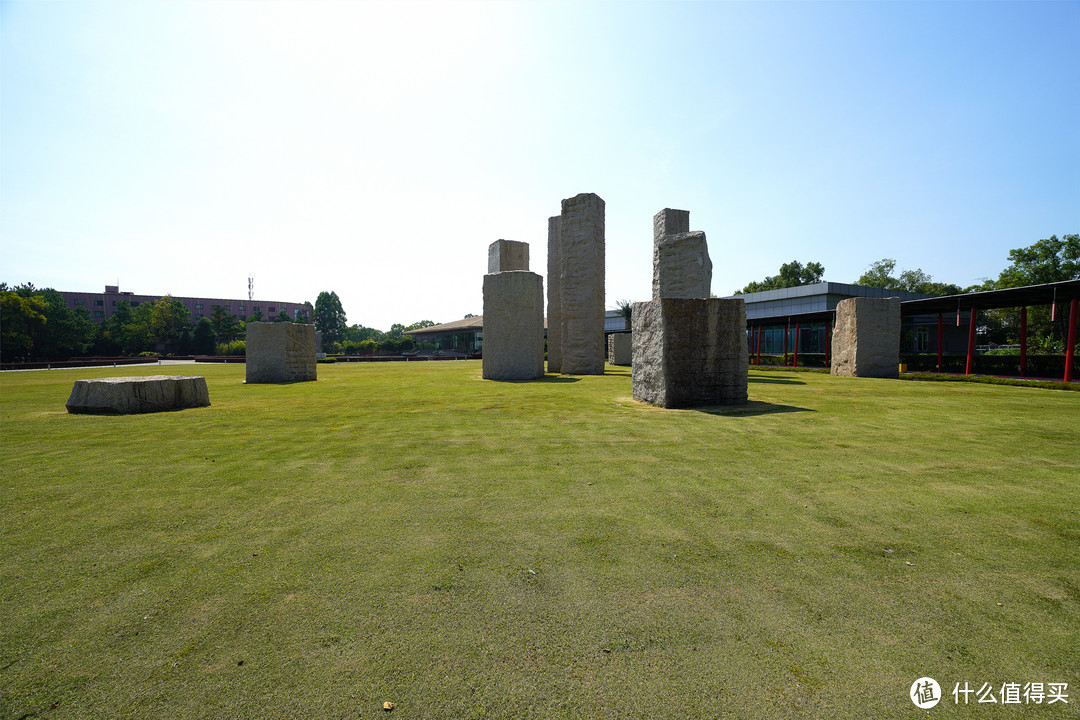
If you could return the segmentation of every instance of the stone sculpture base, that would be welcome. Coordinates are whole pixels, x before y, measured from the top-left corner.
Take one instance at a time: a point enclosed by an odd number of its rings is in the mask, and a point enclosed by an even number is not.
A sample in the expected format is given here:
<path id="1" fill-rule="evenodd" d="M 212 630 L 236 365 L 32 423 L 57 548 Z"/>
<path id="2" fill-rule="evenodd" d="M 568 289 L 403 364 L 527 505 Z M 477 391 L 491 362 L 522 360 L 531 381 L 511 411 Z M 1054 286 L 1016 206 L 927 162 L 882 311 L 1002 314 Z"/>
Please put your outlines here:
<path id="1" fill-rule="evenodd" d="M 206 406 L 210 405 L 205 377 L 169 376 L 148 376 L 144 377 L 118 377 L 75 381 L 71 394 L 66 404 L 69 414 L 135 414 L 165 411 Z"/>
<path id="2" fill-rule="evenodd" d="M 317 379 L 317 353 L 315 325 L 286 322 L 252 322 L 247 324 L 246 351 L 246 383 L 282 383 L 302 381 L 313 381 Z"/>
<path id="3" fill-rule="evenodd" d="M 484 275 L 483 285 L 483 330 L 482 378 L 494 380 L 526 380 L 544 377 L 544 297 L 542 276 L 528 271 L 510 271 Z"/>
<path id="4" fill-rule="evenodd" d="M 836 307 L 836 319 L 832 341 L 831 374 L 839 376 L 880 377 L 898 378 L 900 330 L 901 332 L 900 302 L 899 298 L 878 298 L 858 297 L 841 300 Z"/>
<path id="5" fill-rule="evenodd" d="M 627 332 L 617 332 L 608 335 L 608 360 L 611 365 L 627 366 L 631 365 L 632 359 L 632 340 L 631 333 Z"/>
<path id="6" fill-rule="evenodd" d="M 666 408 L 717 405 L 746 404 L 748 397 L 748 360 L 745 327 L 745 302 L 741 299 L 696 299 L 662 298 L 648 302 L 633 304 L 632 329 L 632 385 L 634 398 Z"/>

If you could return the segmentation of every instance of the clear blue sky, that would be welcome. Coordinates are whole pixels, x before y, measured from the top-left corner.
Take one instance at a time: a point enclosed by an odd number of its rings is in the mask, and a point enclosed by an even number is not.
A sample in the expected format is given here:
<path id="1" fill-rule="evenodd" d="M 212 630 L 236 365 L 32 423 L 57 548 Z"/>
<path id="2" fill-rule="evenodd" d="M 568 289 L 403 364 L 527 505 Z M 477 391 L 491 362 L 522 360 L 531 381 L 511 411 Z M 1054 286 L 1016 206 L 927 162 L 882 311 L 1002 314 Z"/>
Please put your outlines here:
<path id="1" fill-rule="evenodd" d="M 968 286 L 1005 268 L 1009 249 L 1080 230 L 1080 8 L 1077 2 L 824 3 L 674 2 L 90 2 L 3 2 L 0 77 L 0 280 L 66 290 L 99 291 L 108 283 L 139 293 L 246 298 L 249 272 L 260 300 L 313 301 L 322 289 L 338 292 L 350 322 L 387 330 L 393 322 L 450 321 L 481 310 L 487 245 L 500 238 L 530 242 L 533 270 L 546 276 L 546 227 L 563 198 L 594 191 L 607 203 L 607 302 L 648 299 L 651 286 L 651 215 L 667 206 L 691 211 L 691 229 L 706 231 L 714 267 L 713 292 L 721 297 L 793 260 L 822 262 L 827 281 L 852 282 L 874 261 L 892 256 L 900 269 L 921 268 L 936 280 Z"/>

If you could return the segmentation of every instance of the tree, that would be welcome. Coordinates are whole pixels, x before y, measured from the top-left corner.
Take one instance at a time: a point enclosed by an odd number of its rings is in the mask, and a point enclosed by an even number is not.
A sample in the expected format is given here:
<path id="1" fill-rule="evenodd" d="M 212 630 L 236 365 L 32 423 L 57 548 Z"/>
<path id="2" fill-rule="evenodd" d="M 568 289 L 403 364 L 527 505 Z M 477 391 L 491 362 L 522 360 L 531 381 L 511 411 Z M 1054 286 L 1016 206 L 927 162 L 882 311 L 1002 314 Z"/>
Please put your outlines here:
<path id="1" fill-rule="evenodd" d="M 149 334 L 153 342 L 158 342 L 167 344 L 176 342 L 184 331 L 190 327 L 190 312 L 183 302 L 166 295 L 150 305 L 149 316 Z"/>
<path id="2" fill-rule="evenodd" d="M 855 281 L 856 285 L 894 290 L 898 290 L 939 296 L 957 294 L 963 291 L 958 285 L 934 282 L 932 277 L 919 268 L 902 271 L 898 278 L 892 275 L 896 267 L 896 260 L 891 258 L 885 258 L 871 264 L 867 271 Z"/>
<path id="3" fill-rule="evenodd" d="M 421 329 L 434 326 L 436 323 L 432 321 L 428 320 L 423 320 L 414 323 L 403 329 L 407 333 L 414 330 Z"/>
<path id="4" fill-rule="evenodd" d="M 22 297 L 16 292 L 4 289 L 0 291 L 0 357 L 5 362 L 21 361 L 29 358 L 34 348 L 34 340 L 46 323 L 44 299 L 39 296 Z"/>
<path id="5" fill-rule="evenodd" d="M 213 355 L 215 352 L 217 337 L 210 319 L 204 317 L 199 320 L 195 327 L 191 342 L 191 347 L 192 353 L 202 355 Z"/>
<path id="6" fill-rule="evenodd" d="M 1080 234 L 1071 234 L 1059 239 L 1055 234 L 1046 239 L 1041 239 L 1029 247 L 1010 250 L 1009 255 L 1010 265 L 1002 271 L 996 284 L 998 288 L 1018 287 L 1070 280 L 1080 279 Z"/>
<path id="7" fill-rule="evenodd" d="M 619 314 L 625 321 L 625 328 L 627 331 L 631 330 L 632 318 L 632 302 L 628 300 L 621 300 L 616 302 L 616 304 Z"/>
<path id="8" fill-rule="evenodd" d="M 262 322 L 264 317 L 261 309 L 257 309 L 248 317 L 248 322 Z"/>
<path id="9" fill-rule="evenodd" d="M 742 289 L 735 292 L 737 295 L 806 285 L 821 282 L 825 269 L 822 264 L 809 261 L 805 267 L 798 261 L 792 261 L 781 266 L 779 274 L 775 276 L 767 276 L 762 282 L 752 282 Z"/>
<path id="10" fill-rule="evenodd" d="M 996 281 L 985 283 L 985 289 L 1000 289 L 1080 279 L 1080 234 L 1071 234 L 1059 239 L 1056 235 L 1039 240 L 1030 246 L 1011 250 L 1008 256 L 1011 264 L 1002 271 Z M 1042 345 L 1048 348 L 1056 347 L 1068 337 L 1066 325 L 1068 312 L 1061 312 L 1061 307 L 1053 320 L 1050 307 L 1041 306 L 1028 308 L 1028 335 L 1030 339 L 1039 338 Z M 987 319 L 1000 325 L 1006 343 L 1019 343 L 1021 321 L 1019 308 L 1009 308 L 986 312 Z"/>
<path id="11" fill-rule="evenodd" d="M 236 315 L 231 313 L 223 306 L 215 304 L 211 306 L 211 314 L 209 319 L 212 325 L 215 334 L 218 339 L 223 342 L 230 342 L 235 339 L 240 329 L 239 321 Z"/>
<path id="12" fill-rule="evenodd" d="M 323 291 L 317 296 L 314 312 L 314 323 L 317 331 L 322 334 L 323 352 L 330 352 L 335 344 L 343 339 L 347 327 L 346 316 L 338 296 L 335 291 Z"/>

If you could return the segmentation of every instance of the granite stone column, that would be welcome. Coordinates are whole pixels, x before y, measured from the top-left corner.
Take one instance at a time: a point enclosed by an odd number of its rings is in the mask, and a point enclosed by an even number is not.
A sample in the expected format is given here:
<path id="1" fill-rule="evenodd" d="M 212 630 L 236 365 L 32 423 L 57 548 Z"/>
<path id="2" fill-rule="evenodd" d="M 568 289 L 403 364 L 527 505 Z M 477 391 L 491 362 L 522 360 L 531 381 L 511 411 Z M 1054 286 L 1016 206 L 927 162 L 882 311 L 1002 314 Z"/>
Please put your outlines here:
<path id="1" fill-rule="evenodd" d="M 574 375 L 603 374 L 605 349 L 604 327 L 605 269 L 605 202 L 593 193 L 583 193 L 563 201 L 559 232 L 561 253 L 560 296 L 561 373 Z"/>

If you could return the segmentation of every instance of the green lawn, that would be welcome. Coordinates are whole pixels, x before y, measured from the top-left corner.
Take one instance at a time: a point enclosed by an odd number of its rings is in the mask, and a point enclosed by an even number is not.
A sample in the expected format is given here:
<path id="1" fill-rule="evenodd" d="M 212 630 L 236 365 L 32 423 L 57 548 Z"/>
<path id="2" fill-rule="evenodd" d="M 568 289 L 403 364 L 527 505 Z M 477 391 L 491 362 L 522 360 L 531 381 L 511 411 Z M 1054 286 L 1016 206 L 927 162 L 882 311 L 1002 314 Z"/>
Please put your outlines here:
<path id="1" fill-rule="evenodd" d="M 839 378 L 814 373 L 750 372 L 750 405 L 735 409 L 663 410 L 633 401 L 628 369 L 524 383 L 483 382 L 479 362 L 320 365 L 317 383 L 246 386 L 243 365 L 2 373 L 0 384 L 0 718 L 355 718 L 384 716 L 383 701 L 396 703 L 390 718 L 735 718 L 1079 717 L 1080 711 L 1080 395 L 1044 389 Z M 138 416 L 67 415 L 63 406 L 75 378 L 162 373 L 206 375 L 212 407 Z M 951 693 L 955 683 L 1068 683 L 1069 705 L 955 705 Z M 924 674 L 939 680 L 947 698 L 931 711 L 918 710 L 907 697 L 910 684 Z"/>

